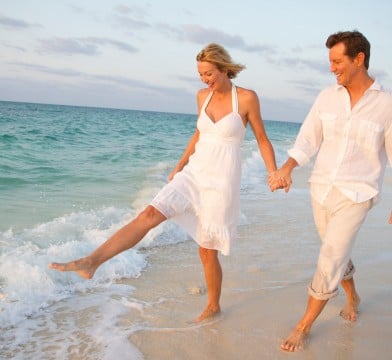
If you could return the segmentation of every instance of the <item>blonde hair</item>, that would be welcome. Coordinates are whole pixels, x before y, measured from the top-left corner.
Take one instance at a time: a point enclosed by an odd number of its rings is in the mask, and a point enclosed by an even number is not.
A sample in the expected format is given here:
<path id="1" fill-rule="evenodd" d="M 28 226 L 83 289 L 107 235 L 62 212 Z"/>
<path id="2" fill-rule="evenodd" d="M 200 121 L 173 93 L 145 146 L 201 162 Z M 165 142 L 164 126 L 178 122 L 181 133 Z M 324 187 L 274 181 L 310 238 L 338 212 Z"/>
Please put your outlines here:
<path id="1" fill-rule="evenodd" d="M 231 79 L 235 78 L 239 72 L 246 68 L 243 64 L 234 63 L 231 58 L 231 57 L 224 47 L 218 44 L 214 43 L 210 43 L 200 51 L 196 57 L 196 61 L 203 61 L 208 62 L 213 64 L 222 72 L 227 71 L 227 76 Z"/>

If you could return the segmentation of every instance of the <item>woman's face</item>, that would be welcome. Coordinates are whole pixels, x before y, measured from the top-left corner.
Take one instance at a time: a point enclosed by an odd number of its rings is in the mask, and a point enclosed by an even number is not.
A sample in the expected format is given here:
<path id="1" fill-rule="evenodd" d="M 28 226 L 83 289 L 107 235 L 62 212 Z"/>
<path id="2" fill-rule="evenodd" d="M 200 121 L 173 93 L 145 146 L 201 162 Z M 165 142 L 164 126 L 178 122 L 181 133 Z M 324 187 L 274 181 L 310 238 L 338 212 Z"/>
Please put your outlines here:
<path id="1" fill-rule="evenodd" d="M 198 71 L 201 81 L 207 85 L 210 90 L 218 90 L 222 85 L 228 78 L 226 72 L 222 72 L 213 64 L 209 62 L 205 61 L 198 61 L 197 64 Z"/>

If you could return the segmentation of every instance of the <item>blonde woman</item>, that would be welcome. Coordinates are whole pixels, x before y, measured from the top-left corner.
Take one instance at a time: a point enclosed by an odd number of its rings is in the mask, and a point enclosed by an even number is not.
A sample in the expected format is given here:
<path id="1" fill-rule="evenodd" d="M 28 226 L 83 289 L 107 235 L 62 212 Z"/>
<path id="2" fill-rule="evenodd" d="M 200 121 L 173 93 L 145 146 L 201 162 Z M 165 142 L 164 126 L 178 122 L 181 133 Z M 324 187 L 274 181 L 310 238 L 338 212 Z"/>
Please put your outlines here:
<path id="1" fill-rule="evenodd" d="M 199 245 L 199 254 L 203 266 L 208 294 L 206 309 L 193 321 L 198 322 L 220 313 L 220 300 L 222 280 L 222 271 L 217 252 L 228 255 L 230 251 L 230 243 L 235 240 L 239 207 L 241 171 L 241 158 L 240 147 L 244 138 L 247 124 L 249 123 L 257 140 L 258 146 L 269 175 L 276 170 L 275 155 L 271 144 L 266 134 L 260 112 L 258 96 L 254 91 L 235 86 L 232 81 L 245 66 L 234 63 L 226 50 L 218 44 L 209 44 L 196 57 L 199 77 L 206 86 L 197 93 L 198 117 L 195 131 L 177 164 L 169 177 L 169 181 L 159 192 L 149 205 L 134 219 L 117 232 L 87 257 L 66 263 L 52 263 L 48 267 L 61 271 L 75 271 L 82 277 L 90 279 L 101 264 L 116 255 L 134 246 L 146 235 L 149 230 L 168 219 L 179 223 Z"/>

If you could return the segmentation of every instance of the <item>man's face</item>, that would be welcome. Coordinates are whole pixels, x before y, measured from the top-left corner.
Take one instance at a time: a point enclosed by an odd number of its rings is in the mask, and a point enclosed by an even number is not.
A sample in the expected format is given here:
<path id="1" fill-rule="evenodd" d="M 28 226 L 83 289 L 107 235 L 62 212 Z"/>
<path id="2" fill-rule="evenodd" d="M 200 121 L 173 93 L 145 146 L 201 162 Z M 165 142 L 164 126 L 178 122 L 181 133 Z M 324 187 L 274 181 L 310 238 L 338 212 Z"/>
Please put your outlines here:
<path id="1" fill-rule="evenodd" d="M 336 78 L 338 84 L 346 87 L 351 85 L 357 74 L 358 74 L 363 63 L 360 59 L 359 55 L 353 59 L 349 58 L 346 54 L 346 48 L 344 43 L 338 43 L 331 48 L 329 52 L 330 70 L 335 74 Z"/>

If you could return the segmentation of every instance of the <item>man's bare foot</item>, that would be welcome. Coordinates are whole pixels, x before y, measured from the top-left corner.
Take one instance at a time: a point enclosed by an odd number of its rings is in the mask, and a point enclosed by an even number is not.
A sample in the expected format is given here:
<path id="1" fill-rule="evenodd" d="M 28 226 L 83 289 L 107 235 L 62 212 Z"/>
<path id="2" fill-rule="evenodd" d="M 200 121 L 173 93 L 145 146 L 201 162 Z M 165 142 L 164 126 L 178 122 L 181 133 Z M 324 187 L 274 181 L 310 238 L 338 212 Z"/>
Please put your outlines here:
<path id="1" fill-rule="evenodd" d="M 340 315 L 341 316 L 346 320 L 351 321 L 353 322 L 357 320 L 358 314 L 359 313 L 358 309 L 360 301 L 359 295 L 354 298 L 356 299 L 351 300 L 347 300 L 347 301 L 343 309 L 341 310 Z"/>
<path id="2" fill-rule="evenodd" d="M 303 349 L 306 344 L 309 334 L 309 332 L 304 330 L 295 329 L 289 336 L 289 337 L 284 340 L 281 345 L 281 349 L 287 351 L 294 352 Z"/>
<path id="3" fill-rule="evenodd" d="M 74 271 L 80 276 L 86 279 L 90 279 L 93 277 L 96 270 L 96 267 L 92 265 L 91 261 L 87 258 L 82 258 L 77 260 L 66 263 L 53 263 L 49 264 L 48 268 L 64 272 L 67 271 Z"/>
<path id="4" fill-rule="evenodd" d="M 221 311 L 219 305 L 217 308 L 213 308 L 207 307 L 198 317 L 193 320 L 194 323 L 199 323 L 207 319 L 209 319 L 216 316 L 220 314 Z"/>

